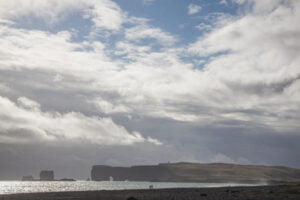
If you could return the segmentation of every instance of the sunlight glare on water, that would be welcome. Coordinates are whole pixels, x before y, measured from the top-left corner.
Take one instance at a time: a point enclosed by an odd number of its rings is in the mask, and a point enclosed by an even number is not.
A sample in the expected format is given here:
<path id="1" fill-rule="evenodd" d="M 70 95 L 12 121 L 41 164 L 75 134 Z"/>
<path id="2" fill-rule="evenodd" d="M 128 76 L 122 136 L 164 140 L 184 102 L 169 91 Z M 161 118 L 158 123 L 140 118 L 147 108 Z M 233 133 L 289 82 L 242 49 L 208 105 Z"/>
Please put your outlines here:
<path id="1" fill-rule="evenodd" d="M 242 185 L 238 184 L 202 183 L 183 183 L 161 182 L 142 182 L 120 181 L 0 181 L 0 194 L 24 193 L 45 192 L 73 191 L 80 191 L 103 190 L 112 190 L 135 189 L 148 189 L 151 184 L 155 188 L 182 188 L 191 187 L 189 188 L 196 187 L 212 187 L 233 186 Z M 247 186 L 245 183 L 243 186 Z"/>

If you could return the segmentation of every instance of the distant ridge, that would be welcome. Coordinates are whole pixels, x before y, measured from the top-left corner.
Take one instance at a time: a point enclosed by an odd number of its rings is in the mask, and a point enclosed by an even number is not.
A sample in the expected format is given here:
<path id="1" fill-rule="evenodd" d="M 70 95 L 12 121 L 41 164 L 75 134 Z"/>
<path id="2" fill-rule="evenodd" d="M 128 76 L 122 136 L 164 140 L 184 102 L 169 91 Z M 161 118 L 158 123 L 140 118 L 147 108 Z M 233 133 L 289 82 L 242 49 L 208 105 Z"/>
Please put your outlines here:
<path id="1" fill-rule="evenodd" d="M 128 180 L 135 181 L 154 181 L 195 182 L 200 182 L 223 183 L 227 182 L 236 183 L 270 183 L 274 184 L 287 183 L 300 183 L 300 169 L 291 168 L 282 166 L 245 165 L 221 163 L 212 163 L 204 164 L 198 163 L 181 162 L 177 163 L 161 163 L 157 165 L 138 166 L 126 167 L 115 167 L 104 165 L 96 165 L 92 167 L 91 176 L 92 180 L 108 180 L 111 175 L 115 180 L 122 181 Z"/>

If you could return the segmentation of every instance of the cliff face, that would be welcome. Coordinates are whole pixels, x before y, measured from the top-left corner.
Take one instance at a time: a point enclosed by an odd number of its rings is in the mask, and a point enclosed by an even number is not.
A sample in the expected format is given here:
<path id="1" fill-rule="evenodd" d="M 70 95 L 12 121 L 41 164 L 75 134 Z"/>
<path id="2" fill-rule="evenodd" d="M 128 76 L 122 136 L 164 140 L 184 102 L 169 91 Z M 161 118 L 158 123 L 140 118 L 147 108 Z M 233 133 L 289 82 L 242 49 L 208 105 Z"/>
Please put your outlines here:
<path id="1" fill-rule="evenodd" d="M 92 167 L 91 176 L 92 180 L 108 180 L 111 175 L 115 181 L 122 181 L 126 180 L 135 181 L 165 181 L 169 180 L 172 176 L 171 172 L 166 167 L 162 166 L 144 166 L 122 167 L 114 167 L 102 165 L 97 165 Z"/>
<path id="2" fill-rule="evenodd" d="M 173 163 L 171 164 L 168 163 L 164 164 L 160 164 L 160 166 L 164 166 L 168 168 L 172 173 L 176 175 L 173 180 L 175 181 L 198 182 L 221 182 L 244 183 L 289 183 L 293 182 L 296 183 L 300 183 L 300 169 L 296 169 L 292 168 L 275 166 L 267 166 L 245 165 L 230 164 L 218 163 L 207 164 L 191 163 Z"/>
<path id="3" fill-rule="evenodd" d="M 144 166 L 122 167 L 115 167 L 100 165 L 93 166 L 91 173 L 92 180 L 109 180 L 110 175 L 117 181 L 122 181 L 126 180 L 133 181 L 163 181 L 186 182 L 207 182 L 218 183 L 222 182 L 243 183 L 288 183 L 292 182 L 296 183 L 300 183 L 300 170 L 291 168 L 283 167 L 262 166 L 246 165 L 224 164 L 220 163 L 210 164 L 188 163 L 166 163 L 153 166 Z"/>

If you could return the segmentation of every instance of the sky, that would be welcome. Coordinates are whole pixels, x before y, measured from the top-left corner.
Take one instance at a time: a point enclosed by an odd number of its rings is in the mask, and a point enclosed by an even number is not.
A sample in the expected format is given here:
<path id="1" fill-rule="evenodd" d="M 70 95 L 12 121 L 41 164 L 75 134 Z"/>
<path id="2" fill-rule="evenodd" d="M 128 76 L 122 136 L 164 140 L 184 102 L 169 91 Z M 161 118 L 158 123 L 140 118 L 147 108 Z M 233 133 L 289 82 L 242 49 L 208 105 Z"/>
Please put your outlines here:
<path id="1" fill-rule="evenodd" d="M 91 166 L 97 164 L 119 166 L 144 165 L 166 162 L 192 162 L 209 163 L 214 162 L 263 165 L 276 165 L 300 168 L 300 1 L 294 0 L 107 0 L 0 0 L 0 179 L 18 179 L 25 175 L 37 176 L 41 169 L 53 169 L 57 177 L 64 177 L 84 179 L 89 177 Z"/>

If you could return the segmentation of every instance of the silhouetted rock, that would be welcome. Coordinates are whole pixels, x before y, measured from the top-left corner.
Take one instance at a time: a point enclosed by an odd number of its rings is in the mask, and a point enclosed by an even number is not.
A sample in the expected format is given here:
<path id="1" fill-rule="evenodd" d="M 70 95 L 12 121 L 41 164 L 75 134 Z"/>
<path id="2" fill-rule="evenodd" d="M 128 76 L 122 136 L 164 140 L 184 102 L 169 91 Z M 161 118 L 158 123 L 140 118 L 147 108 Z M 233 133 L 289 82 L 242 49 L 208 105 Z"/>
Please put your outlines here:
<path id="1" fill-rule="evenodd" d="M 54 180 L 54 171 L 50 170 L 42 170 L 40 173 L 40 180 L 47 181 L 45 180 L 49 181 Z"/>

